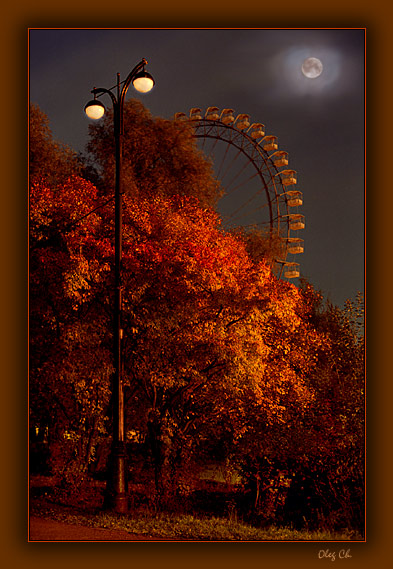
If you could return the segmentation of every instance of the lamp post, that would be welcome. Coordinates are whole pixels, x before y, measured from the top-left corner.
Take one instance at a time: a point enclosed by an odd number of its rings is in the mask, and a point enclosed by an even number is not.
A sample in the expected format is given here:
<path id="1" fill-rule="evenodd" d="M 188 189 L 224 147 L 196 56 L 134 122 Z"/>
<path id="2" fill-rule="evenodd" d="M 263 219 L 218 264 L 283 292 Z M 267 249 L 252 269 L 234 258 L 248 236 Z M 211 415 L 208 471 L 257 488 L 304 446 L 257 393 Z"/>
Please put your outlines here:
<path id="1" fill-rule="evenodd" d="M 124 421 L 124 398 L 122 372 L 122 290 L 121 270 L 122 250 L 122 150 L 124 130 L 123 119 L 124 100 L 129 86 L 132 82 L 135 89 L 140 92 L 145 93 L 151 90 L 154 85 L 154 79 L 143 69 L 147 63 L 146 59 L 142 59 L 129 74 L 124 82 L 120 82 L 120 73 L 117 74 L 117 85 L 113 89 L 117 88 L 117 97 L 113 94 L 111 89 L 95 88 L 91 91 L 94 95 L 94 99 L 87 103 L 84 109 L 87 116 L 92 119 L 97 120 L 105 114 L 105 106 L 97 99 L 97 95 L 108 94 L 112 100 L 113 110 L 115 148 L 115 294 L 113 328 L 113 347 L 114 373 L 112 389 L 113 411 L 113 436 L 110 463 L 111 465 L 107 491 L 110 508 L 119 513 L 126 513 L 128 508 L 127 499 L 126 456 Z"/>

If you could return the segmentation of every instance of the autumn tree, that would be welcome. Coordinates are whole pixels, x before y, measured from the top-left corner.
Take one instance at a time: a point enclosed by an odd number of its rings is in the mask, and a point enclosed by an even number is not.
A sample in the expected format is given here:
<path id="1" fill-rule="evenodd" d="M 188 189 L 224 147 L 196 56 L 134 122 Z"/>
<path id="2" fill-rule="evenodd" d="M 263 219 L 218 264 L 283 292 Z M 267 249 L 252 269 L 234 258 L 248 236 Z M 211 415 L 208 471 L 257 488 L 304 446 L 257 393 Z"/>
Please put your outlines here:
<path id="1" fill-rule="evenodd" d="M 297 526 L 312 525 L 332 529 L 350 529 L 362 532 L 364 528 L 364 350 L 363 337 L 360 332 L 362 304 L 348 302 L 342 309 L 323 301 L 323 294 L 316 292 L 309 283 L 303 282 L 300 291 L 303 309 L 302 325 L 291 339 L 296 359 L 303 351 L 309 360 L 297 362 L 303 368 L 305 385 L 313 396 L 301 414 L 294 405 L 289 406 L 285 421 L 269 425 L 255 413 L 247 414 L 253 430 L 241 440 L 235 449 L 235 454 L 245 457 L 242 473 L 247 482 L 246 491 L 247 501 L 241 505 L 253 519 L 293 524 Z M 299 341 L 311 348 L 305 351 L 295 345 Z"/>
<path id="2" fill-rule="evenodd" d="M 58 183 L 64 181 L 70 176 L 80 173 L 81 164 L 77 155 L 70 147 L 54 140 L 47 115 L 36 104 L 30 104 L 29 113 L 29 175 L 30 183 L 34 183 L 40 180 L 46 180 L 49 185 L 53 187 Z"/>
<path id="3" fill-rule="evenodd" d="M 111 277 L 108 259 L 112 252 L 111 244 L 100 238 L 101 219 L 96 210 L 100 203 L 97 190 L 92 184 L 76 175 L 79 170 L 78 160 L 71 150 L 55 142 L 52 137 L 47 117 L 35 106 L 30 106 L 30 189 L 29 196 L 30 280 L 29 295 L 30 317 L 30 370 L 29 381 L 30 421 L 33 451 L 37 432 L 40 439 L 45 434 L 50 452 L 49 462 L 60 480 L 75 463 L 74 473 L 80 480 L 93 459 L 96 440 L 104 433 L 110 393 L 109 380 L 111 369 L 108 312 L 110 300 L 106 292 Z"/>
<path id="4" fill-rule="evenodd" d="M 195 196 L 203 206 L 215 206 L 220 195 L 219 182 L 214 178 L 212 166 L 198 149 L 192 134 L 191 126 L 184 122 L 153 117 L 140 101 L 131 99 L 124 104 L 123 166 L 122 173 L 124 191 L 135 199 L 139 196 L 143 199 L 149 199 L 158 196 Z M 112 111 L 109 110 L 100 122 L 89 126 L 90 139 L 87 148 L 90 160 L 94 162 L 101 177 L 100 187 L 107 194 L 113 194 L 114 188 L 115 156 L 114 152 L 113 119 Z"/>
<path id="5" fill-rule="evenodd" d="M 241 436 L 245 428 L 248 405 L 269 423 L 284 421 L 290 407 L 302 411 L 311 396 L 304 382 L 309 356 L 307 342 L 293 342 L 292 338 L 301 326 L 301 297 L 295 287 L 278 281 L 265 261 L 250 259 L 242 238 L 222 231 L 219 216 L 212 209 L 202 208 L 197 200 L 182 196 L 151 198 L 137 201 L 128 196 L 125 200 L 124 233 L 124 329 L 125 379 L 130 397 L 128 426 L 131 430 L 136 424 L 149 439 L 155 469 L 156 491 L 163 496 L 180 474 L 180 465 L 198 446 L 198 439 L 210 432 L 212 425 L 226 421 L 235 438 Z M 139 416 L 142 407 L 145 416 Z"/>
<path id="6" fill-rule="evenodd" d="M 245 244 L 248 255 L 256 262 L 263 260 L 268 263 L 272 268 L 274 270 L 282 268 L 282 265 L 277 263 L 276 259 L 281 259 L 285 257 L 285 241 L 282 236 L 269 230 L 262 230 L 256 226 L 248 226 L 247 228 L 239 227 L 232 230 L 234 234 L 238 235 Z"/>
<path id="7" fill-rule="evenodd" d="M 302 291 L 311 308 L 310 318 L 318 331 L 328 339 L 318 355 L 318 368 L 309 380 L 317 395 L 312 414 L 308 419 L 308 436 L 303 439 L 312 450 L 309 467 L 315 475 L 309 489 L 309 495 L 319 507 L 320 516 L 327 524 L 364 530 L 365 454 L 365 377 L 364 306 L 362 294 L 358 294 L 354 300 L 348 300 L 343 307 L 339 307 L 328 301 L 323 302 L 321 293 L 316 292 L 310 284 L 304 282 Z"/>
<path id="8" fill-rule="evenodd" d="M 112 176 L 113 172 L 111 119 L 106 122 L 107 134 L 92 140 L 91 146 L 98 155 L 102 152 L 102 181 L 99 192 L 92 184 L 76 176 L 79 165 L 73 152 L 53 140 L 47 117 L 35 106 L 30 107 L 30 241 L 31 249 L 30 314 L 31 360 L 30 388 L 33 426 L 49 427 L 50 438 L 60 443 L 64 435 L 76 437 L 79 447 L 82 439 L 88 440 L 85 461 L 79 448 L 77 455 L 82 464 L 88 462 L 94 449 L 92 433 L 106 419 L 109 394 L 108 379 L 112 369 L 108 351 L 109 329 L 108 316 L 112 302 L 113 223 Z M 210 168 L 193 146 L 190 132 L 169 121 L 155 120 L 134 101 L 127 105 L 135 112 L 126 114 L 126 129 L 131 125 L 135 136 L 130 140 L 134 146 L 125 145 L 124 185 L 136 204 L 140 199 L 135 180 L 147 196 L 155 191 L 165 194 L 185 193 L 191 185 L 204 201 L 214 201 L 219 186 L 210 177 Z M 143 150 L 138 146 L 143 141 Z"/>
<path id="9" fill-rule="evenodd" d="M 110 279 L 110 265 L 105 256 L 110 256 L 111 248 L 99 238 L 100 216 L 90 212 L 96 204 L 97 191 L 92 184 L 76 177 L 53 189 L 43 182 L 32 184 L 30 192 L 30 388 L 31 424 L 34 428 L 48 431 L 51 466 L 60 480 L 75 462 L 74 474 L 81 481 L 89 463 L 93 460 L 96 441 L 104 431 L 110 392 L 111 359 L 109 328 L 109 299 L 106 292 Z"/>

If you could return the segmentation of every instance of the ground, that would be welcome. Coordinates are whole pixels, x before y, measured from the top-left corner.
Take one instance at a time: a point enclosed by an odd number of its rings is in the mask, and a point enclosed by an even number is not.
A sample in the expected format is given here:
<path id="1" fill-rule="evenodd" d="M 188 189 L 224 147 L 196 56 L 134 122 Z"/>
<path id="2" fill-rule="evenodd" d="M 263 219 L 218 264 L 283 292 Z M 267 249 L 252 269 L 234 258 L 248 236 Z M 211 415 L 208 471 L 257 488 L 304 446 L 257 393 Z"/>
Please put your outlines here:
<path id="1" fill-rule="evenodd" d="M 30 542 L 85 541 L 169 541 L 162 538 L 136 534 L 122 530 L 96 528 L 61 522 L 41 517 L 32 513 L 29 518 L 29 540 Z M 30 505 L 43 503 L 45 505 L 59 511 L 73 511 L 72 507 L 68 508 L 52 502 L 46 502 L 45 498 L 40 497 L 44 491 L 48 491 L 52 488 L 53 482 L 52 477 L 40 476 L 32 476 L 30 480 Z"/>
<path id="2" fill-rule="evenodd" d="M 141 535 L 131 533 L 121 530 L 114 530 L 95 528 L 69 524 L 42 518 L 31 516 L 30 521 L 29 541 L 46 541 L 50 542 L 61 541 L 66 541 L 70 542 L 77 541 L 102 541 L 106 542 L 111 541 L 168 541 L 158 538 L 148 537 Z"/>

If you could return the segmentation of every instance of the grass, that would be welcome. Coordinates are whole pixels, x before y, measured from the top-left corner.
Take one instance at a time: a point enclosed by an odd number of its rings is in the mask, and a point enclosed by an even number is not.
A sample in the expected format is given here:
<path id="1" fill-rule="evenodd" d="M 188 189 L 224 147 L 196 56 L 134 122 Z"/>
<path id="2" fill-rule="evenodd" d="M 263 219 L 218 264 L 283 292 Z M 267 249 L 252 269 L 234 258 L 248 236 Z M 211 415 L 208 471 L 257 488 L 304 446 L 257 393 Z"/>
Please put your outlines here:
<path id="1" fill-rule="evenodd" d="M 224 541 L 341 541 L 345 540 L 352 541 L 362 540 L 361 536 L 357 535 L 352 532 L 331 532 L 320 530 L 309 531 L 271 526 L 267 528 L 258 528 L 238 521 L 215 517 L 199 517 L 187 514 L 159 513 L 153 513 L 145 510 L 135 512 L 122 516 L 106 512 L 83 512 L 69 508 L 62 508 L 54 504 L 35 501 L 31 506 L 31 513 L 36 516 L 76 525 L 125 531 L 135 534 L 143 535 L 150 539 L 158 538 L 171 540 Z"/>

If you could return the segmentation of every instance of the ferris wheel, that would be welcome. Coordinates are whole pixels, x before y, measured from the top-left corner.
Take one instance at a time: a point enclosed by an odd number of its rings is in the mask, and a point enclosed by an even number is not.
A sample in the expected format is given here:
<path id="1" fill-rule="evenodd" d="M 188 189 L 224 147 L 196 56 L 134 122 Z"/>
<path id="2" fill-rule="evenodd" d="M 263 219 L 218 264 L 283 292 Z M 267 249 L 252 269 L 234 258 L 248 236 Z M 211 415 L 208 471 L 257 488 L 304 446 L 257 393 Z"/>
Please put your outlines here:
<path id="1" fill-rule="evenodd" d="M 278 149 L 277 136 L 265 134 L 265 126 L 261 123 L 251 123 L 249 114 L 238 114 L 235 118 L 234 109 L 225 109 L 221 111 L 216 107 L 208 107 L 203 115 L 201 108 L 193 107 L 187 115 L 181 111 L 175 114 L 175 120 L 183 120 L 190 121 L 200 148 L 212 163 L 216 177 L 220 181 L 224 194 L 219 203 L 218 208 L 227 229 L 241 228 L 251 232 L 257 230 L 273 241 L 279 242 L 279 255 L 274 259 L 275 271 L 279 277 L 294 278 L 301 276 L 296 256 L 304 251 L 304 241 L 297 232 L 305 227 L 305 219 L 298 209 L 303 203 L 302 192 L 296 188 L 297 179 L 296 171 L 288 169 L 288 153 Z"/>

